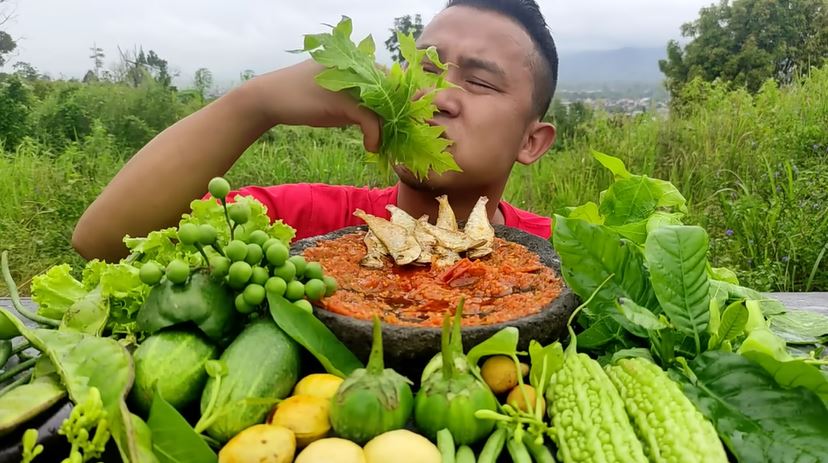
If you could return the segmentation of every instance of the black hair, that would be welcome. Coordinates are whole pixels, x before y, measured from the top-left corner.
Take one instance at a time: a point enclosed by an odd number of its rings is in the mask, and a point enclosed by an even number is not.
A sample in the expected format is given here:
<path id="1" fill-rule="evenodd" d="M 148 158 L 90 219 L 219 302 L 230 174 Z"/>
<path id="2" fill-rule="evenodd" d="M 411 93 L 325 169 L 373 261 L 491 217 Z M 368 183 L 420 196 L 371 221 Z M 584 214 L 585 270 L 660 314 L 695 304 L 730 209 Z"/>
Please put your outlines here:
<path id="1" fill-rule="evenodd" d="M 456 6 L 465 6 L 495 12 L 514 20 L 526 31 L 535 45 L 541 59 L 539 65 L 534 66 L 534 74 L 533 109 L 540 118 L 544 118 L 556 90 L 558 75 L 558 56 L 555 43 L 545 20 L 535 0 L 449 0 L 445 8 Z"/>

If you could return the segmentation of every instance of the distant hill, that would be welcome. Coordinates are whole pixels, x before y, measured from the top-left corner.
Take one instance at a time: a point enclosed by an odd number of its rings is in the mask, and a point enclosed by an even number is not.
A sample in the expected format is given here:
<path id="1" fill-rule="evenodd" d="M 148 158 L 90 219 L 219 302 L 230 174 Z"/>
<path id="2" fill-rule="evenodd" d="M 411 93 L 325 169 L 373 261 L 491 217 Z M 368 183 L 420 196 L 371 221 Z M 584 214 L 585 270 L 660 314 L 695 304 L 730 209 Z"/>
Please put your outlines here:
<path id="1" fill-rule="evenodd" d="M 562 53 L 559 59 L 559 83 L 561 87 L 580 87 L 585 84 L 614 82 L 619 83 L 660 83 L 664 77 L 658 67 L 658 60 L 666 58 L 666 47 L 656 48 L 636 48 L 628 47 L 619 49 L 581 52 L 566 54 Z"/>

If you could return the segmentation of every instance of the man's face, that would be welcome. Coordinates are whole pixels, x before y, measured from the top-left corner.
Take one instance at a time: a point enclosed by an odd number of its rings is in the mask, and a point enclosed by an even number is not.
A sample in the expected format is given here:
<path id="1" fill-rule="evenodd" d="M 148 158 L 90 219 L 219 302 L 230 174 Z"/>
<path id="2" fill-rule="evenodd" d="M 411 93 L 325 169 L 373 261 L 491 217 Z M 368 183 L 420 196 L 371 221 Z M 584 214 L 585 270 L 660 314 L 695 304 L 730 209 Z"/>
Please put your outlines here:
<path id="1" fill-rule="evenodd" d="M 453 141 L 450 151 L 463 172 L 450 172 L 440 175 L 432 173 L 425 182 L 420 182 L 407 170 L 398 167 L 397 172 L 402 181 L 418 189 L 451 190 L 485 188 L 505 182 L 526 137 L 527 129 L 534 117 L 532 104 L 534 79 L 531 64 L 536 52 L 530 37 L 517 23 L 497 13 L 458 5 L 442 11 L 424 29 L 418 41 L 418 47 L 435 46 L 442 62 L 450 64 L 447 73 L 448 80 L 459 87 L 443 90 L 434 99 L 440 112 L 434 115 L 434 123 L 445 127 L 445 136 Z M 425 63 L 426 70 L 438 71 L 435 66 Z"/>

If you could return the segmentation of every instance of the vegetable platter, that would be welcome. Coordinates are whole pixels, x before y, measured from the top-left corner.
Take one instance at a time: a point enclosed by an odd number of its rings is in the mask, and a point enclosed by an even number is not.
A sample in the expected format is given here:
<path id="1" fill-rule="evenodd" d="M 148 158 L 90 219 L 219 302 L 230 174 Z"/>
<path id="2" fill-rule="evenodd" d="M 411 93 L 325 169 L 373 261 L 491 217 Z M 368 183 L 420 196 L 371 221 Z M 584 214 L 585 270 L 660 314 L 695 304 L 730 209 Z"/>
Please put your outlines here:
<path id="1" fill-rule="evenodd" d="M 81 270 L 58 264 L 32 281 L 33 312 L 21 304 L 3 251 L 2 270 L 15 310 L 0 309 L 0 440 L 18 450 L 12 461 L 81 463 L 89 461 L 160 462 L 398 463 L 587 462 L 828 462 L 828 376 L 824 348 L 828 338 L 828 320 L 818 314 L 788 311 L 782 304 L 740 285 L 733 271 L 710 266 L 708 236 L 702 227 L 683 224 L 687 201 L 671 183 L 630 173 L 619 159 L 596 152 L 594 158 L 613 173 L 614 182 L 593 201 L 555 216 L 551 244 L 560 257 L 562 278 L 581 303 L 568 317 L 567 337 L 548 343 L 522 339 L 519 329 L 508 325 L 467 349 L 462 338 L 475 303 L 465 296 L 439 314 L 440 350 L 415 376 L 402 376 L 405 365 L 385 363 L 382 320 L 374 313 L 370 357 L 361 359 L 313 314 L 342 288 L 321 263 L 290 251 L 295 230 L 280 221 L 271 221 L 263 205 L 252 198 L 232 195 L 229 183 L 219 176 L 208 183 L 209 198 L 194 201 L 177 226 L 123 239 L 131 254 L 116 264 L 90 260 Z M 329 68 L 319 83 L 359 89 L 355 96 L 368 105 L 370 94 L 390 82 L 439 89 L 442 83 L 417 74 L 422 58 L 437 59 L 433 51 L 414 49 L 412 37 L 401 36 L 401 45 L 413 66 L 369 73 L 348 59 L 374 60 L 371 42 L 350 43 L 350 23 L 346 18 L 330 33 L 306 37 L 305 49 Z M 424 170 L 448 167 L 438 133 L 418 132 L 410 159 L 396 146 L 376 156 L 381 163 L 429 161 Z M 482 261 L 496 255 L 496 242 L 478 238 L 468 248 Z M 426 130 L 411 107 L 404 125 L 383 127 L 390 132 Z M 433 154 L 432 158 L 417 157 L 418 148 Z M 337 57 L 334 49 L 357 50 Z"/>

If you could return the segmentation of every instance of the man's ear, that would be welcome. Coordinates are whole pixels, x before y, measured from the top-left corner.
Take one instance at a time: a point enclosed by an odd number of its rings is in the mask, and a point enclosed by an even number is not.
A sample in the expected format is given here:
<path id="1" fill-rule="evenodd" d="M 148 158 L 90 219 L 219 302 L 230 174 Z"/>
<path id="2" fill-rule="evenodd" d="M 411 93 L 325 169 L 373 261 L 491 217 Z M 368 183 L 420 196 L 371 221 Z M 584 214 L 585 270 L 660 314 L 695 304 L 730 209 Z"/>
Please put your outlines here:
<path id="1" fill-rule="evenodd" d="M 535 121 L 528 130 L 527 134 L 516 160 L 522 164 L 527 165 L 534 163 L 551 147 L 555 140 L 556 134 L 556 129 L 554 125 L 548 122 Z"/>

